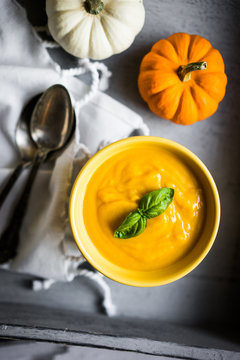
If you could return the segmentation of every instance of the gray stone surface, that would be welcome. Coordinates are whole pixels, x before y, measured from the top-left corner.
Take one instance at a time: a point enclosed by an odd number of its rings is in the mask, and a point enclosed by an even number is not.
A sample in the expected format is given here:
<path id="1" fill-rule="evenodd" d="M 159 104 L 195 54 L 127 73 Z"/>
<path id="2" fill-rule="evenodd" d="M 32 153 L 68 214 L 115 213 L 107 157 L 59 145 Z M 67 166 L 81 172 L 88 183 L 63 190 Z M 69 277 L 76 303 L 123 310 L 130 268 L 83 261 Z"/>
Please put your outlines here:
<path id="1" fill-rule="evenodd" d="M 10 360 L 80 360 L 92 360 L 90 359 L 101 360 L 111 359 L 118 360 L 169 360 L 169 356 L 161 356 L 142 354 L 126 351 L 117 351 L 104 349 L 100 349 L 78 346 L 69 346 L 44 343 L 37 343 L 19 342 L 19 341 L 11 344 L 7 343 L 1 346 L 0 347 L 0 358 Z M 183 360 L 183 358 L 172 356 L 171 360 Z M 231 356 L 231 360 L 237 360 L 237 357 L 233 354 L 228 354 Z"/>
<path id="2" fill-rule="evenodd" d="M 222 214 L 220 230 L 212 250 L 204 261 L 190 274 L 184 278 L 166 286 L 145 289 L 129 287 L 108 280 L 119 314 L 132 318 L 140 318 L 205 328 L 215 324 L 220 330 L 232 329 L 239 319 L 240 252 L 239 225 L 239 167 L 240 103 L 239 99 L 240 91 L 240 50 L 239 37 L 240 1 L 234 0 L 145 0 L 146 16 L 145 26 L 132 46 L 122 54 L 114 56 L 104 62 L 113 73 L 111 83 L 107 93 L 139 113 L 150 127 L 152 135 L 160 136 L 177 141 L 192 150 L 208 167 L 215 179 L 220 193 Z M 228 80 L 227 93 L 218 110 L 211 118 L 188 127 L 180 126 L 159 118 L 150 112 L 140 97 L 137 90 L 137 80 L 138 70 L 141 59 L 156 41 L 178 31 L 200 34 L 211 41 L 212 45 L 220 50 L 225 61 Z M 79 310 L 93 314 L 98 310 L 96 302 L 95 290 L 88 281 L 79 278 L 69 284 L 56 284 L 47 292 L 33 293 L 28 287 L 31 277 L 1 271 L 0 302 L 30 304 L 61 309 Z M 27 7 L 31 20 L 38 24 L 44 23 L 43 2 L 38 1 L 39 13 L 34 7 L 33 2 L 20 0 Z M 52 56 L 60 63 L 66 66 L 76 64 L 75 59 L 60 50 L 51 50 Z"/>

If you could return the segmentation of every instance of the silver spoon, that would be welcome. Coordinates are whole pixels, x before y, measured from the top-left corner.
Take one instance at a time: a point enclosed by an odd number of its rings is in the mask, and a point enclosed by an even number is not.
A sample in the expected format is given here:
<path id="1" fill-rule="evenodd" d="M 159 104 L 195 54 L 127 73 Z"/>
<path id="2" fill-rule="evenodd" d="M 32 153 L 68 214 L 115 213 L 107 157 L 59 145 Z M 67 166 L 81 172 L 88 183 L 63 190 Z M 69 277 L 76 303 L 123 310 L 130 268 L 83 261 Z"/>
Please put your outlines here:
<path id="1" fill-rule="evenodd" d="M 40 96 L 37 95 L 29 102 L 23 110 L 21 114 L 16 127 L 15 138 L 16 146 L 20 155 L 21 159 L 20 163 L 17 166 L 5 184 L 0 193 L 0 209 L 3 204 L 7 196 L 21 173 L 23 169 L 27 167 L 31 164 L 34 159 L 37 149 L 36 145 L 31 138 L 29 132 L 30 120 L 34 107 Z"/>
<path id="2" fill-rule="evenodd" d="M 65 146 L 69 139 L 75 126 L 74 114 L 69 94 L 65 87 L 61 85 L 54 85 L 44 92 L 38 101 L 32 115 L 30 125 L 30 133 L 37 146 L 37 150 L 33 164 L 23 192 L 18 201 L 11 218 L 9 225 L 2 234 L 0 241 L 0 263 L 4 263 L 12 258 L 16 255 L 19 241 L 19 234 L 29 200 L 31 189 L 39 167 L 42 162 L 46 159 L 48 155 L 61 149 Z"/>

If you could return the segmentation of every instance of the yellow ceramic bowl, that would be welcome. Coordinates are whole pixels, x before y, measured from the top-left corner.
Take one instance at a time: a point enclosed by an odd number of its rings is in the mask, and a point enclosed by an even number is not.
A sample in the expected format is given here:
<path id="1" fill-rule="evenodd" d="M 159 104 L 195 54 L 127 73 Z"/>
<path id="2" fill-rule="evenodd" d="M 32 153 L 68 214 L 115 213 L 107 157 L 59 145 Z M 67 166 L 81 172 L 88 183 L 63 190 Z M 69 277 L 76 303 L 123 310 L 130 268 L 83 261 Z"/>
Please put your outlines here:
<path id="1" fill-rule="evenodd" d="M 93 267 L 111 279 L 127 285 L 147 287 L 166 284 L 176 280 L 184 276 L 191 271 L 202 261 L 209 251 L 215 239 L 218 230 L 220 218 L 220 202 L 218 192 L 214 180 L 206 167 L 196 155 L 178 143 L 158 137 L 142 136 L 128 138 L 114 143 L 104 148 L 88 161 L 79 174 L 73 187 L 70 200 L 70 222 L 74 238 L 81 252 Z M 205 218 L 202 229 L 194 247 L 183 257 L 172 265 L 158 270 L 150 271 L 142 271 L 128 270 L 115 265 L 103 257 L 103 256 L 94 245 L 89 236 L 85 227 L 83 215 L 83 203 L 86 190 L 89 181 L 96 170 L 106 160 L 124 150 L 132 149 L 140 144 L 143 145 L 156 144 L 162 149 L 170 151 L 187 165 L 195 175 L 201 184 L 204 192 L 205 202 Z"/>

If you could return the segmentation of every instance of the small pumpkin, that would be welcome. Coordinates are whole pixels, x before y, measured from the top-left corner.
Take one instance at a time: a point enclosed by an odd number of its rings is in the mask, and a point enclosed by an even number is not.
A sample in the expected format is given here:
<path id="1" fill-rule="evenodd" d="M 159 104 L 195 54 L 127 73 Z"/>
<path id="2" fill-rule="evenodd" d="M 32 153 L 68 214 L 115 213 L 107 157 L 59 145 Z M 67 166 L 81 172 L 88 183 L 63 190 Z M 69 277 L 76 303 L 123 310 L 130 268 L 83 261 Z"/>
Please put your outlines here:
<path id="1" fill-rule="evenodd" d="M 135 37 L 143 27 L 145 17 L 145 13 L 142 0 L 48 0 L 46 2 L 46 10 L 48 17 L 48 27 L 50 32 L 53 37 L 66 51 L 75 56 L 81 58 L 89 58 L 97 60 L 104 59 L 127 49 L 132 43 Z"/>
<path id="2" fill-rule="evenodd" d="M 218 107 L 219 103 L 223 98 L 225 94 L 227 81 L 227 77 L 224 71 L 224 63 L 221 55 L 218 50 L 213 48 L 210 42 L 204 38 L 198 35 L 190 35 L 186 33 L 176 33 L 165 39 L 163 39 L 154 44 L 151 50 L 143 59 L 140 66 L 140 71 L 138 79 L 138 86 L 140 94 L 151 110 L 157 115 L 161 117 L 172 121 L 178 124 L 189 125 L 206 118 L 215 113 Z"/>

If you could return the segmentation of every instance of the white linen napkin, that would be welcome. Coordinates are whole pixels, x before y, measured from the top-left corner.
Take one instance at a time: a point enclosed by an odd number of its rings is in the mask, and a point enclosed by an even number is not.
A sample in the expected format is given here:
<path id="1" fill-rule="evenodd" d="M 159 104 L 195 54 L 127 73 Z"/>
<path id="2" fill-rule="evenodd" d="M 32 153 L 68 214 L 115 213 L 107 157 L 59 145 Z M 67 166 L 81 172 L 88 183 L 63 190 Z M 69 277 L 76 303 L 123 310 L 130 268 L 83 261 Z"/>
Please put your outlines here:
<path id="1" fill-rule="evenodd" d="M 45 170 L 40 170 L 32 191 L 28 209 L 21 233 L 18 256 L 5 267 L 11 270 L 32 274 L 50 280 L 44 283 L 34 282 L 35 289 L 49 286 L 53 281 L 69 281 L 79 274 L 88 276 L 97 279 L 108 294 L 109 290 L 105 285 L 104 281 L 100 274 L 78 269 L 79 265 L 85 260 L 74 243 L 68 223 L 68 201 L 72 183 L 74 177 L 84 162 L 102 145 L 129 136 L 136 128 L 144 135 L 148 135 L 148 128 L 143 122 L 140 116 L 110 97 L 97 90 L 99 83 L 99 70 L 102 74 L 103 79 L 110 75 L 103 63 L 91 63 L 87 59 L 80 61 L 79 69 L 62 70 L 50 57 L 46 49 L 40 41 L 26 17 L 25 11 L 14 1 L 1 0 L 0 5 L 0 155 L 0 184 L 3 184 L 19 160 L 19 156 L 14 141 L 16 125 L 23 107 L 34 96 L 44 91 L 50 86 L 57 83 L 63 84 L 70 92 L 76 112 L 77 127 L 74 141 L 56 161 L 53 171 Z M 90 88 L 74 76 L 88 71 L 92 73 L 93 81 Z M 1 229 L 7 221 L 7 213 L 9 209 L 6 205 L 2 210 Z M 20 192 L 19 183 L 16 187 Z"/>

